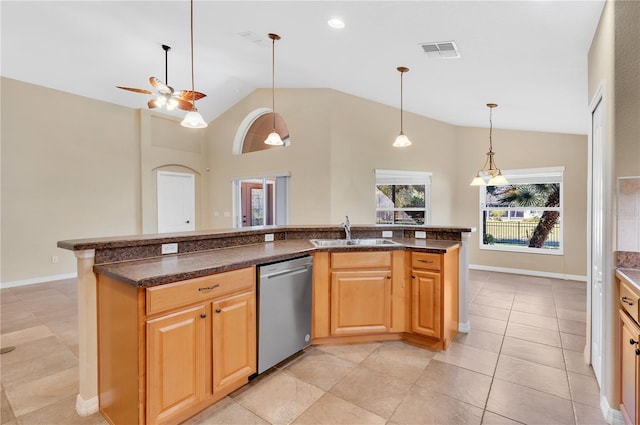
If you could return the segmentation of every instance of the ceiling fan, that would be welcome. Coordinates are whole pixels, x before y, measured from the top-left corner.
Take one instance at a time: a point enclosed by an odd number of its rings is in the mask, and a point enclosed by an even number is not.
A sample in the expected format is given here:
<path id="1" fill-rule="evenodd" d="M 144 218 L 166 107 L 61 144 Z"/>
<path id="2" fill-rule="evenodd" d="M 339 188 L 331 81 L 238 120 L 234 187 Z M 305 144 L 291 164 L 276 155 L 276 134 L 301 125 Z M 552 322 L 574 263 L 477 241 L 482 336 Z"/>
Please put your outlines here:
<path id="1" fill-rule="evenodd" d="M 116 86 L 117 88 L 143 94 L 155 94 L 157 97 L 148 101 L 147 105 L 151 109 L 160 107 L 164 107 L 168 110 L 172 110 L 176 108 L 183 110 L 190 111 L 193 109 L 192 101 L 198 100 L 206 96 L 205 94 L 188 90 L 173 91 L 175 90 L 168 85 L 168 52 L 172 47 L 163 44 L 162 47 L 165 52 L 165 78 L 166 84 L 157 78 L 153 76 L 149 78 L 150 85 L 156 90 L 153 91 L 144 89 Z"/>

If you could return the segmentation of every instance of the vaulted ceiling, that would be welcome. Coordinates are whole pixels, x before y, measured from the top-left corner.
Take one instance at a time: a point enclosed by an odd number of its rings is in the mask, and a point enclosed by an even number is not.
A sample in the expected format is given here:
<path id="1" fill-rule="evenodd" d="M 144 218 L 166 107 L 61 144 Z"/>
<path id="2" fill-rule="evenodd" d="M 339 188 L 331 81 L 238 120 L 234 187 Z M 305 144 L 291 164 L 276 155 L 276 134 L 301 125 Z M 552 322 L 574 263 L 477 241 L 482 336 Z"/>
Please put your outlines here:
<path id="1" fill-rule="evenodd" d="M 283 38 L 276 43 L 276 88 L 330 88 L 399 108 L 400 78 L 396 67 L 405 66 L 411 69 L 404 77 L 404 110 L 462 126 L 488 126 L 488 101 L 500 104 L 493 117 L 495 127 L 502 128 L 584 134 L 588 132 L 587 55 L 604 2 L 600 1 L 212 1 L 194 1 L 195 87 L 208 96 L 197 102 L 198 109 L 209 122 L 257 88 L 271 88 L 271 42 L 266 35 L 272 31 Z M 1 1 L 1 71 L 3 76 L 133 108 L 144 108 L 151 96 L 119 90 L 115 86 L 149 88 L 150 75 L 165 81 L 165 57 L 161 44 L 172 46 L 168 56 L 168 83 L 176 89 L 191 89 L 190 46 L 190 1 Z M 424 53 L 420 43 L 456 41 L 461 57 L 456 59 L 431 58 Z M 329 27 L 326 21 L 338 16 L 347 24 L 341 31 Z M 184 112 L 171 112 L 180 117 Z"/>

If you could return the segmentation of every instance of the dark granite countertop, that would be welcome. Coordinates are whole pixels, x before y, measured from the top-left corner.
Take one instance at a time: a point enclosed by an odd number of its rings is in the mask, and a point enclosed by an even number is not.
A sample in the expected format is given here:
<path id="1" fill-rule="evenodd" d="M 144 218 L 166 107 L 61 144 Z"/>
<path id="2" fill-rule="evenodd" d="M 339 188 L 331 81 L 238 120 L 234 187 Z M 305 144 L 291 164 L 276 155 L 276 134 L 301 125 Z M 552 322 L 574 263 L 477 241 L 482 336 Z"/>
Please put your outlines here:
<path id="1" fill-rule="evenodd" d="M 443 253 L 460 245 L 459 241 L 421 239 L 394 238 L 398 245 L 317 248 L 308 240 L 285 240 L 203 251 L 193 253 L 168 255 L 140 260 L 100 264 L 94 266 L 94 271 L 114 278 L 137 287 L 148 287 L 208 275 L 215 273 L 256 265 L 271 263 L 310 254 L 316 251 L 355 251 L 408 249 L 436 253 Z"/>
<path id="2" fill-rule="evenodd" d="M 626 280 L 633 285 L 640 291 L 640 269 L 626 268 L 616 268 L 616 274 L 617 276 Z"/>
<path id="3" fill-rule="evenodd" d="M 250 228 L 232 229 L 206 230 L 177 233 L 153 234 L 108 237 L 68 240 L 58 241 L 57 247 L 69 250 L 106 249 L 168 243 L 214 239 L 222 239 L 232 237 L 246 237 L 257 236 L 268 233 L 275 233 L 278 241 L 278 234 L 287 235 L 298 233 L 312 234 L 316 232 L 320 234 L 333 231 L 342 232 L 341 226 L 337 225 L 287 225 L 283 226 L 255 226 Z M 383 225 L 352 225 L 352 232 L 371 230 L 378 231 L 387 230 L 394 231 L 407 231 L 412 232 L 417 231 L 455 233 L 475 232 L 476 228 L 465 226 L 443 226 L 435 225 L 413 226 Z"/>

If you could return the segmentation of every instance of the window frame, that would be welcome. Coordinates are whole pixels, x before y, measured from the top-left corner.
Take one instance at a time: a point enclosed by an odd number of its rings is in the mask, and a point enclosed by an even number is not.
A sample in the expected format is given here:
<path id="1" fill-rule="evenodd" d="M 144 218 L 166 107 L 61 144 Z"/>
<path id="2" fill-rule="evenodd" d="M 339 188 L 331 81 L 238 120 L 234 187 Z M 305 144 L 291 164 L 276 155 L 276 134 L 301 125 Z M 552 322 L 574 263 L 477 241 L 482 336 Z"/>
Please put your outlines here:
<path id="1" fill-rule="evenodd" d="M 374 196 L 375 198 L 378 185 L 425 185 L 425 205 L 424 209 L 418 208 L 392 208 L 378 208 L 377 204 L 377 200 L 374 199 L 375 203 L 374 214 L 374 222 L 376 225 L 395 226 L 419 226 L 431 224 L 431 181 L 432 173 L 425 171 L 386 170 L 380 169 L 375 169 L 375 175 Z M 424 224 L 409 224 L 403 223 L 399 224 L 395 223 L 395 216 L 397 211 L 424 211 Z M 392 218 L 394 222 L 390 224 L 377 222 L 378 211 L 389 211 L 393 212 Z"/>
<path id="2" fill-rule="evenodd" d="M 487 251 L 495 251 L 551 255 L 564 255 L 564 187 L 563 180 L 565 166 L 547 167 L 524 169 L 502 170 L 502 173 L 509 182 L 510 185 L 515 184 L 558 183 L 560 190 L 560 207 L 486 207 L 486 190 L 487 186 L 479 186 L 479 209 L 478 213 L 479 227 L 478 237 L 479 249 Z M 515 211 L 557 211 L 560 213 L 559 228 L 559 246 L 557 249 L 549 248 L 531 248 L 527 246 L 497 245 L 492 245 L 484 244 L 485 234 L 485 229 L 483 221 L 484 213 L 492 210 Z"/>

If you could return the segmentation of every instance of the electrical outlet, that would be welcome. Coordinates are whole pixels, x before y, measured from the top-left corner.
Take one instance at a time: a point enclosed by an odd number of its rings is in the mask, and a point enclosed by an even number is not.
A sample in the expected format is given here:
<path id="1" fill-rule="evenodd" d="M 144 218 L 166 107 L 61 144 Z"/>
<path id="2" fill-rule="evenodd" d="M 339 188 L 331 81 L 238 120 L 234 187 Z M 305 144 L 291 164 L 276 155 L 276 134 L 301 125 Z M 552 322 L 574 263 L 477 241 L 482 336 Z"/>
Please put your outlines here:
<path id="1" fill-rule="evenodd" d="M 51 259 L 51 263 L 53 264 L 58 262 L 58 257 L 56 256 L 52 256 Z"/>
<path id="2" fill-rule="evenodd" d="M 415 236 L 413 237 L 421 239 L 426 239 L 426 232 L 424 231 L 415 231 Z"/>
<path id="3" fill-rule="evenodd" d="M 265 242 L 269 242 L 274 241 L 274 234 L 265 234 Z"/>
<path id="4" fill-rule="evenodd" d="M 393 231 L 382 231 L 382 237 L 385 238 L 389 238 L 393 237 Z"/>
<path id="5" fill-rule="evenodd" d="M 162 244 L 161 249 L 162 254 L 170 254 L 177 253 L 178 251 L 178 244 L 176 243 L 169 243 L 167 244 Z"/>

